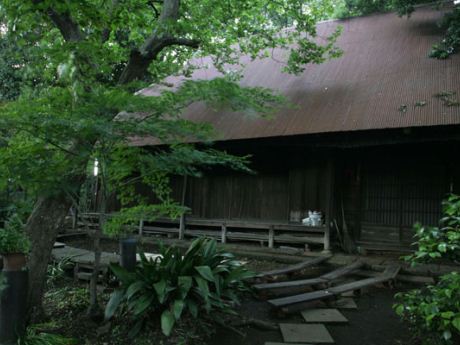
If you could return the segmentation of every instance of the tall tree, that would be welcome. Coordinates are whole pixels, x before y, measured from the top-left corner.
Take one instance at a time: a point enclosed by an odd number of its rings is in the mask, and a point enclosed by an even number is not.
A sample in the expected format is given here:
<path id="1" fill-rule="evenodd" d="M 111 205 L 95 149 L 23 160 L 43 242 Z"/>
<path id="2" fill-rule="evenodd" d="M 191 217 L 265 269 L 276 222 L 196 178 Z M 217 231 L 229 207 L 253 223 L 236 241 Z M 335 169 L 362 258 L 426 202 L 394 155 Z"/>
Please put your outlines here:
<path id="1" fill-rule="evenodd" d="M 121 199 L 133 199 L 132 181 L 137 179 L 154 186 L 161 201 L 159 205 L 150 206 L 137 199 L 141 206 L 127 216 L 140 212 L 154 214 L 179 212 L 180 208 L 168 197 L 167 175 L 171 173 L 194 174 L 202 164 L 227 164 L 237 168 L 244 168 L 245 158 L 232 157 L 205 145 L 195 146 L 184 142 L 209 140 L 211 129 L 204 125 L 184 121 L 180 116 L 182 110 L 194 101 L 204 101 L 216 106 L 223 104 L 237 110 L 249 110 L 263 115 L 269 113 L 281 101 L 280 97 L 263 88 L 244 88 L 238 85 L 238 72 L 227 73 L 228 64 L 243 68 L 239 58 L 245 54 L 253 59 L 268 57 L 270 49 L 285 48 L 288 55 L 285 72 L 300 73 L 307 63 L 318 63 L 341 54 L 334 44 L 338 31 L 326 39 L 317 37 L 315 23 L 333 9 L 330 1 L 283 0 L 279 1 L 253 0 L 87 0 L 83 1 L 57 0 L 4 0 L 0 8 L 8 33 L 32 48 L 34 59 L 29 69 L 38 71 L 44 82 L 20 96 L 18 100 L 2 105 L 0 109 L 0 132 L 7 145 L 0 147 L 0 176 L 4 179 L 14 177 L 15 183 L 37 195 L 37 202 L 26 226 L 32 242 L 29 264 L 30 272 L 30 302 L 36 313 L 40 311 L 46 267 L 55 238 L 85 178 L 88 165 L 97 157 L 113 184 L 120 188 Z M 196 63 L 203 56 L 211 57 L 213 65 L 222 72 L 222 77 L 211 81 L 187 81 L 175 92 L 164 92 L 156 97 L 143 97 L 134 91 L 153 83 L 160 83 L 167 76 L 189 75 L 197 67 Z M 129 138 L 152 135 L 161 143 L 167 143 L 169 148 L 152 151 L 129 146 Z M 282 23 L 289 23 L 290 29 L 284 28 Z"/>

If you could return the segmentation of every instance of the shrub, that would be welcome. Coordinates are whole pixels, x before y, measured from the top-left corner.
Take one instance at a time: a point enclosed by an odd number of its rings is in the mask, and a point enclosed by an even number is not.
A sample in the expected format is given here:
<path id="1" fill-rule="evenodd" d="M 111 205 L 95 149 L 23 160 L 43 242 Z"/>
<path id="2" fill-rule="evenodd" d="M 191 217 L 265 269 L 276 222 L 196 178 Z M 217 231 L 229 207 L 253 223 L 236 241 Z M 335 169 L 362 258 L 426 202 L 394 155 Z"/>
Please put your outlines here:
<path id="1" fill-rule="evenodd" d="M 22 253 L 27 254 L 30 248 L 30 243 L 26 235 L 23 231 L 24 226 L 18 216 L 12 216 L 6 223 L 4 229 L 0 229 L 0 253 L 3 254 L 18 253 Z"/>
<path id="2" fill-rule="evenodd" d="M 409 322 L 414 333 L 421 337 L 423 343 L 428 345 L 443 344 L 453 344 L 456 338 L 457 344 L 460 337 L 460 274 L 454 272 L 441 277 L 437 284 L 428 286 L 424 289 L 417 289 L 404 293 L 400 293 L 395 296 L 398 303 L 394 305 L 396 313 Z M 441 259 L 456 262 L 460 259 L 460 197 L 456 195 L 450 195 L 447 200 L 443 202 L 443 217 L 440 221 L 440 227 L 426 227 L 416 224 L 416 242 L 417 248 L 414 254 L 406 257 L 405 260 L 415 264 L 419 262 L 428 262 Z"/>
<path id="3" fill-rule="evenodd" d="M 75 339 L 65 337 L 57 334 L 49 333 L 39 330 L 42 328 L 46 328 L 47 324 L 39 324 L 37 325 L 33 325 L 28 327 L 26 334 L 23 338 L 18 340 L 18 345 L 77 345 L 78 341 Z"/>
<path id="4" fill-rule="evenodd" d="M 395 296 L 399 303 L 394 306 L 397 314 L 410 323 L 413 331 L 423 339 L 423 343 L 428 345 L 443 344 L 452 344 L 452 338 L 457 337 L 460 333 L 460 274 L 456 273 L 451 273 L 442 277 L 438 284 L 430 286 L 423 290 L 418 289 L 405 293 L 400 293 Z"/>
<path id="5" fill-rule="evenodd" d="M 123 312 L 131 317 L 136 322 L 130 335 L 134 337 L 148 321 L 160 315 L 161 328 L 166 337 L 170 334 L 175 324 L 185 314 L 189 314 L 195 318 L 212 310 L 231 312 L 234 304 L 238 302 L 237 292 L 245 289 L 244 280 L 252 276 L 232 254 L 223 252 L 217 248 L 216 241 L 207 239 L 198 239 L 193 242 L 184 255 L 177 247 L 160 247 L 161 257 L 149 260 L 141 253 L 141 261 L 133 272 L 129 272 L 117 265 L 110 266 L 113 272 L 120 281 L 121 287 L 112 294 L 105 311 L 106 318 L 111 318 L 119 306 L 123 306 Z"/>
<path id="6" fill-rule="evenodd" d="M 417 248 L 414 254 L 404 258 L 408 261 L 413 263 L 420 262 L 425 262 L 441 258 L 454 261 L 460 260 L 460 196 L 454 195 L 450 195 L 447 200 L 443 202 L 443 211 L 444 215 L 440 222 L 440 227 L 428 227 L 417 224 L 415 226 L 415 235 Z"/>

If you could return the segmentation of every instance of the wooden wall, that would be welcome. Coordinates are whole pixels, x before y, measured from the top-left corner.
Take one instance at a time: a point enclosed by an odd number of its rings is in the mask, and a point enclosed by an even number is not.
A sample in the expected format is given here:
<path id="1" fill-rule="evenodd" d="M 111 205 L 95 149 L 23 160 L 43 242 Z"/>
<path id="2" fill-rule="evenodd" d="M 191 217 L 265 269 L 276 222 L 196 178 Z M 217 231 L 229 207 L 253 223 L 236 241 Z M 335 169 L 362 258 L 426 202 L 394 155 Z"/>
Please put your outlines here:
<path id="1" fill-rule="evenodd" d="M 219 218 L 288 221 L 293 217 L 299 217 L 304 216 L 307 210 L 324 210 L 326 206 L 325 193 L 326 187 L 325 172 L 326 166 L 324 163 L 300 168 L 267 169 L 262 167 L 254 175 L 231 172 L 210 173 L 201 178 L 190 179 L 187 188 L 186 205 L 191 208 L 193 216 L 205 218 Z"/>
<path id="2" fill-rule="evenodd" d="M 346 221 L 353 231 L 356 239 L 363 242 L 379 242 L 396 244 L 406 246 L 412 242 L 414 233 L 413 225 L 418 222 L 423 224 L 436 226 L 441 216 L 441 203 L 448 193 L 454 190 L 454 180 L 459 178 L 452 166 L 452 162 L 442 148 L 436 146 L 410 146 L 360 150 L 356 152 L 359 159 L 354 158 L 343 171 L 342 184 Z"/>
<path id="3" fill-rule="evenodd" d="M 328 215 L 342 227 L 345 222 L 355 240 L 364 242 L 396 244 L 406 246 L 413 241 L 413 223 L 418 222 L 429 225 L 436 225 L 441 215 L 441 202 L 450 191 L 460 193 L 460 165 L 454 158 L 460 151 L 460 145 L 445 143 L 426 143 L 382 146 L 320 149 L 313 150 L 300 147 L 261 147 L 250 152 L 243 148 L 241 153 L 254 155 L 252 168 L 257 172 L 252 175 L 221 169 L 209 171 L 201 178 L 188 178 L 185 205 L 189 207 L 193 216 L 203 218 L 291 221 L 299 220 L 306 215 L 306 210 L 319 210 L 324 213 L 328 208 L 328 201 L 332 198 L 332 208 Z M 174 196 L 179 201 L 182 192 L 183 177 L 173 179 Z M 327 195 L 333 181 L 331 197 Z M 328 178 L 332 170 L 335 179 Z"/>

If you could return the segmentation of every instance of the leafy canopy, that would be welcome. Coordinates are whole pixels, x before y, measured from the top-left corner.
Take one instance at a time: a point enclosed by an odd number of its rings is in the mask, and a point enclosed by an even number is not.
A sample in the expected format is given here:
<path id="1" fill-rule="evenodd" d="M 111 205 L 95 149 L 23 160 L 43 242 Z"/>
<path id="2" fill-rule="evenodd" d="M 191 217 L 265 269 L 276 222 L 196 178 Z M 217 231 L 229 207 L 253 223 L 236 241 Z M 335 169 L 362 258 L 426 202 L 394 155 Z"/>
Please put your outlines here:
<path id="1" fill-rule="evenodd" d="M 259 0 L 206 1 L 178 0 L 148 1 L 142 0 L 88 0 L 84 1 L 34 0 L 20 1 L 6 0 L 0 5 L 1 35 L 17 43 L 19 47 L 27 47 L 27 60 L 10 66 L 21 71 L 21 93 L 17 100 L 0 105 L 0 187 L 9 183 L 38 195 L 64 193 L 70 198 L 76 198 L 91 162 L 98 158 L 105 194 L 117 192 L 125 206 L 140 203 L 149 216 L 170 211 L 176 206 L 168 197 L 167 178 L 170 174 L 198 174 L 202 165 L 229 165 L 233 168 L 246 169 L 247 157 L 236 157 L 214 150 L 209 143 L 213 137 L 212 129 L 205 125 L 185 121 L 180 116 L 183 109 L 194 102 L 205 102 L 214 107 L 225 107 L 266 116 L 282 103 L 282 98 L 264 88 L 239 86 L 239 71 L 243 66 L 240 57 L 267 58 L 273 48 L 284 48 L 287 53 L 285 72 L 300 73 L 307 63 L 318 63 L 341 54 L 335 45 L 338 32 L 324 38 L 317 37 L 315 23 L 333 10 L 332 1 L 283 0 L 274 2 Z M 209 81 L 187 81 L 176 91 L 166 91 L 154 97 L 147 97 L 135 92 L 153 83 L 160 85 L 166 76 L 189 76 L 196 68 L 202 57 L 209 57 L 213 65 L 222 72 L 222 77 Z M 156 209 L 145 209 L 145 203 L 135 197 L 133 183 L 143 181 L 155 190 L 160 201 L 168 206 L 160 212 Z M 162 146 L 152 149 L 129 146 L 131 139 L 145 136 L 154 137 Z M 195 145 L 190 142 L 201 142 L 205 144 Z"/>

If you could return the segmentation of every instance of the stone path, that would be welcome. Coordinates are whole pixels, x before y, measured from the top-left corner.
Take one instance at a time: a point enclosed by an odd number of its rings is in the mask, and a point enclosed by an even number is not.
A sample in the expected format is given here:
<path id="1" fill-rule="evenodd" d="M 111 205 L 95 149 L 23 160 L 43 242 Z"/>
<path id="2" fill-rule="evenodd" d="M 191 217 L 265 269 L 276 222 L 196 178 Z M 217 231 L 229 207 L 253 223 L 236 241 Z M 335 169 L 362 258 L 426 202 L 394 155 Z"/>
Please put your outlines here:
<path id="1" fill-rule="evenodd" d="M 313 309 L 305 310 L 301 312 L 302 316 L 307 323 L 347 323 L 348 321 L 343 314 L 336 309 L 320 308 L 322 309 Z"/>
<path id="2" fill-rule="evenodd" d="M 357 305 L 353 298 L 347 297 L 343 297 L 331 303 L 337 308 L 326 307 L 322 308 L 308 309 L 301 311 L 301 314 L 306 323 L 280 323 L 279 326 L 283 337 L 284 343 L 278 342 L 265 342 L 265 345 L 297 345 L 330 344 L 335 342 L 324 324 L 345 323 L 349 322 L 346 318 L 338 309 L 357 309 Z"/>
<path id="3" fill-rule="evenodd" d="M 310 343 L 319 344 L 330 343 L 334 343 L 334 341 L 326 327 L 322 324 L 284 324 L 280 324 L 280 329 L 283 336 L 284 341 L 288 343 Z"/>

